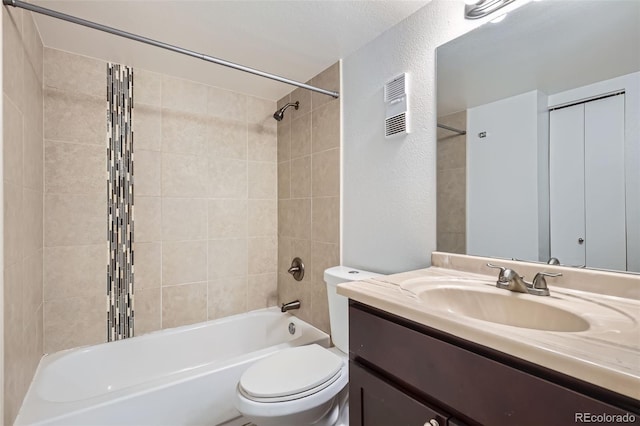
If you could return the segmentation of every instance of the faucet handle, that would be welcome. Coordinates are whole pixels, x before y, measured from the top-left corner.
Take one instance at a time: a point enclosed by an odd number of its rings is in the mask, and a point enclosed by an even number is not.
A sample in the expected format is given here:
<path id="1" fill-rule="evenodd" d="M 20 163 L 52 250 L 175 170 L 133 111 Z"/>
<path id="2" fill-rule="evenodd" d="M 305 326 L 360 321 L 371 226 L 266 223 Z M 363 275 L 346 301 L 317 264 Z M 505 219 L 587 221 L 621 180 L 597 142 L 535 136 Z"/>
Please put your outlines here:
<path id="1" fill-rule="evenodd" d="M 535 276 L 532 282 L 531 289 L 535 294 L 540 295 L 550 295 L 547 285 L 545 277 L 557 277 L 562 276 L 562 273 L 558 273 L 538 272 Z"/>
<path id="2" fill-rule="evenodd" d="M 489 263 L 487 263 L 486 266 L 496 269 L 500 269 L 500 271 L 498 277 L 498 283 L 506 283 L 510 281 L 516 277 L 517 276 L 519 276 L 514 270 L 497 265 Z M 520 278 L 524 278 L 522 277 L 520 276 Z"/>

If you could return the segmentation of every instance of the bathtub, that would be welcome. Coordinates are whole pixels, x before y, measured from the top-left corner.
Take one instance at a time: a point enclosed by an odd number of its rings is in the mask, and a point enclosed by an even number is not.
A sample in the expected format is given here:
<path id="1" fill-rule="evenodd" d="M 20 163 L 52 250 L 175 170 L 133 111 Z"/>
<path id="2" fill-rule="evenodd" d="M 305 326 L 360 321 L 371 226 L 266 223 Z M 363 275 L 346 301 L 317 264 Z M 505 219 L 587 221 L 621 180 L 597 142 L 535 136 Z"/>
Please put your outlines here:
<path id="1" fill-rule="evenodd" d="M 329 335 L 287 313 L 281 313 L 278 308 L 268 308 L 208 322 L 160 331 L 126 340 L 58 352 L 42 358 L 17 418 L 15 425 L 215 425 L 232 422 L 240 416 L 232 405 L 236 385 L 242 373 L 254 362 L 284 348 L 315 343 L 329 347 Z"/>

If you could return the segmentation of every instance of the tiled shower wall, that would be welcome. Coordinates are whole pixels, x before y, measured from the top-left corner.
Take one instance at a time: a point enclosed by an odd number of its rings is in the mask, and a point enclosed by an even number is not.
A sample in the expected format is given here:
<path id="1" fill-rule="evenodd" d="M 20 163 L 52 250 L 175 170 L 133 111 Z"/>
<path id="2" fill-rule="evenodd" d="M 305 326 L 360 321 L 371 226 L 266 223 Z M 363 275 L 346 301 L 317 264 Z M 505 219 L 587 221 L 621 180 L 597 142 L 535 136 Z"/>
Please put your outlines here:
<path id="1" fill-rule="evenodd" d="M 135 334 L 217 318 L 275 304 L 277 287 L 277 152 L 276 123 L 271 116 L 277 107 L 273 102 L 134 68 L 134 170 Z M 45 353 L 106 340 L 106 144 L 106 62 L 52 49 L 45 49 L 45 226 L 44 339 Z"/>
<path id="2" fill-rule="evenodd" d="M 340 100 L 299 88 L 278 101 L 278 108 L 289 102 L 300 102 L 299 110 L 287 109 L 284 119 L 278 123 L 278 233 L 279 258 L 278 293 L 280 304 L 297 299 L 301 300 L 301 310 L 291 312 L 329 333 L 329 321 L 326 288 L 323 277 L 325 268 L 340 265 Z M 331 90 L 340 91 L 340 63 L 338 62 L 310 80 L 309 84 Z M 305 265 L 306 271 L 302 282 L 295 281 L 287 271 L 294 257 L 300 257 Z"/>
<path id="3" fill-rule="evenodd" d="M 2 11 L 3 49 L 3 174 L 4 196 L 4 389 L 5 406 L 3 424 L 12 424 L 43 352 L 42 343 L 42 327 L 43 201 L 43 136 L 42 131 L 43 115 L 42 68 L 43 46 L 30 12 L 3 7 Z"/>
<path id="4" fill-rule="evenodd" d="M 465 254 L 466 250 L 466 135 L 460 135 L 438 127 L 437 132 L 437 251 Z M 438 118 L 438 123 L 450 126 L 462 130 L 466 129 L 466 111 L 462 111 Z"/>

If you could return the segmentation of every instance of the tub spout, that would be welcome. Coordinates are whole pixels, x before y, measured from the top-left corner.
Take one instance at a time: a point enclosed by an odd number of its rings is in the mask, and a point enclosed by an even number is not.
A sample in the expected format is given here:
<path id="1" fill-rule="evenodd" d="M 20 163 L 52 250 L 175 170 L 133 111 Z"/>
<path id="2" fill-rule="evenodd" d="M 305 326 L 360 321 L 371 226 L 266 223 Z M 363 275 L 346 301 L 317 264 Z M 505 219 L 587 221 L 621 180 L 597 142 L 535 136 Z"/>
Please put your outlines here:
<path id="1" fill-rule="evenodd" d="M 290 310 L 297 309 L 299 309 L 301 305 L 301 302 L 298 300 L 293 301 L 288 303 L 283 303 L 281 307 L 281 312 L 286 312 Z"/>

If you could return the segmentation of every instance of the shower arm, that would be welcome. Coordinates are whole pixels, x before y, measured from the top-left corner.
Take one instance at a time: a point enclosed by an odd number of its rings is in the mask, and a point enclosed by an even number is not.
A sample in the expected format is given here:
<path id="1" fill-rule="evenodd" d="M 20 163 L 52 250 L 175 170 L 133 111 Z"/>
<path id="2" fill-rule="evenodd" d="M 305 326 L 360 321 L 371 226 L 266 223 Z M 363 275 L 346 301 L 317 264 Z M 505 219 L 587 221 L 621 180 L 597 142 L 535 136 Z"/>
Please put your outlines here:
<path id="1" fill-rule="evenodd" d="M 339 98 L 339 93 L 317 87 L 276 75 L 207 55 L 162 42 L 142 36 L 83 19 L 22 1 L 20 0 L 3 0 L 3 5 L 20 8 L 90 28 L 150 45 L 174 52 L 189 56 L 220 65 L 291 85 L 327 95 L 335 98 Z"/>

